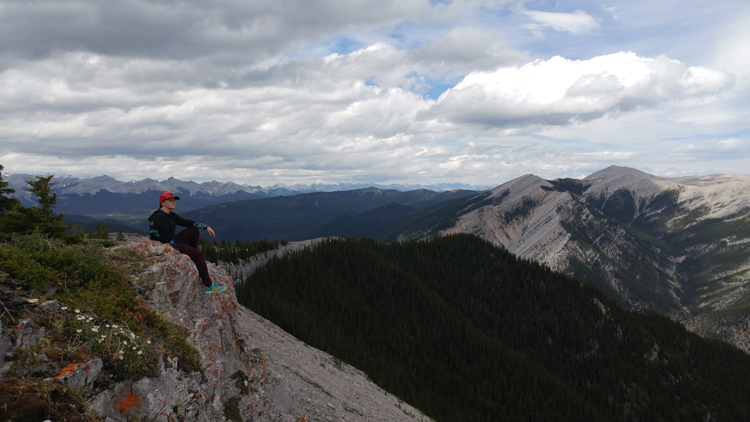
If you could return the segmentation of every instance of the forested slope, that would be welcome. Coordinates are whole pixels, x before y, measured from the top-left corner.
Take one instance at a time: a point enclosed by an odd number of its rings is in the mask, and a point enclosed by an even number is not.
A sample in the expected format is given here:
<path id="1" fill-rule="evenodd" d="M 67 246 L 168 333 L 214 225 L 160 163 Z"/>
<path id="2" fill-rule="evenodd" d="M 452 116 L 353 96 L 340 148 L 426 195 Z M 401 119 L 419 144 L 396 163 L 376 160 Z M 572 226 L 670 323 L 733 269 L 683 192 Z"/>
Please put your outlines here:
<path id="1" fill-rule="evenodd" d="M 314 247 L 273 261 L 254 273 L 236 290 L 240 302 L 310 345 L 329 352 L 365 371 L 373 381 L 440 421 L 551 420 L 618 421 L 634 420 L 733 421 L 750 420 L 750 357 L 730 345 L 701 338 L 668 319 L 650 311 L 626 311 L 593 287 L 529 261 L 519 260 L 511 254 L 473 236 L 459 235 L 424 241 L 385 244 L 366 239 L 331 240 Z"/>

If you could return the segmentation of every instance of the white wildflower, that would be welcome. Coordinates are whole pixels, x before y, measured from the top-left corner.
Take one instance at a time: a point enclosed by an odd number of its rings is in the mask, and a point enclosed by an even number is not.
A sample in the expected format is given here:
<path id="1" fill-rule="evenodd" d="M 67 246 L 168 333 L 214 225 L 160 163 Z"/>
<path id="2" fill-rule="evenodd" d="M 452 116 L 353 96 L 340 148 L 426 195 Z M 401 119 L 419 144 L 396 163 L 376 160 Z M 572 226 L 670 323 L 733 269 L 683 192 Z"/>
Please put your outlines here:
<path id="1" fill-rule="evenodd" d="M 75 309 L 75 313 L 80 313 L 80 310 L 79 309 Z"/>
<path id="2" fill-rule="evenodd" d="M 76 331 L 77 333 L 81 333 L 82 331 L 82 329 L 77 329 Z"/>
<path id="3" fill-rule="evenodd" d="M 136 354 L 141 355 L 142 353 L 142 351 L 138 351 L 138 353 Z"/>

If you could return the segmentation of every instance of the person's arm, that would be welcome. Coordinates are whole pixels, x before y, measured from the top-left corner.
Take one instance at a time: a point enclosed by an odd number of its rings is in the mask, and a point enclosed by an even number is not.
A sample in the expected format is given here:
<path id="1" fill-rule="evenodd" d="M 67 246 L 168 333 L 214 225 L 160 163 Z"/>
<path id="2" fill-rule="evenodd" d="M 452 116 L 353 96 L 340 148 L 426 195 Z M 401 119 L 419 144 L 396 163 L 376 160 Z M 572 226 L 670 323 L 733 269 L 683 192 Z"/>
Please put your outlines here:
<path id="1" fill-rule="evenodd" d="M 181 217 L 177 214 L 173 212 L 173 217 L 178 225 L 185 227 L 194 227 L 200 229 L 207 230 L 212 237 L 216 237 L 214 231 L 206 224 L 187 219 Z"/>

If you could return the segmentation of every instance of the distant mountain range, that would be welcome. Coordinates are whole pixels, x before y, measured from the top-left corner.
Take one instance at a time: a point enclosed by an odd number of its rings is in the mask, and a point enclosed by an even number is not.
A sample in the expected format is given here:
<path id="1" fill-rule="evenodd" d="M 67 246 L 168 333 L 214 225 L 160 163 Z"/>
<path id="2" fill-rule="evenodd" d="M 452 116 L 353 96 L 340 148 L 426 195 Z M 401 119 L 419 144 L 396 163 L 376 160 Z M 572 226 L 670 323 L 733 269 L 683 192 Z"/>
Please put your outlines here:
<path id="1" fill-rule="evenodd" d="M 328 236 L 380 237 L 401 223 L 406 222 L 442 203 L 451 202 L 476 195 L 476 191 L 462 190 L 439 192 L 423 189 L 405 192 L 375 188 L 368 188 L 350 191 L 309 193 L 291 196 L 239 201 L 214 205 L 196 210 L 189 211 L 180 215 L 197 221 L 210 223 L 217 234 L 230 240 L 258 240 L 262 239 L 277 240 L 300 240 Z"/>
<path id="2" fill-rule="evenodd" d="M 191 197 L 225 199 L 227 195 L 246 196 L 242 199 L 251 199 L 278 196 L 287 196 L 307 193 L 348 191 L 374 187 L 386 190 L 407 191 L 425 189 L 437 191 L 460 190 L 487 190 L 493 186 L 475 186 L 458 183 L 441 183 L 432 185 L 359 183 L 274 185 L 266 187 L 241 185 L 233 182 L 219 182 L 215 181 L 200 183 L 172 178 L 162 181 L 147 178 L 139 181 L 123 182 L 105 175 L 91 178 L 55 177 L 52 181 L 57 185 L 55 190 L 60 196 L 73 195 L 96 195 L 103 192 L 137 195 L 168 191 Z M 17 190 L 11 196 L 21 200 L 23 205 L 35 205 L 35 198 L 28 191 L 27 181 L 34 180 L 34 176 L 26 174 L 4 174 L 3 179 L 10 183 L 8 187 Z"/>
<path id="3" fill-rule="evenodd" d="M 272 196 L 262 188 L 244 186 L 231 182 L 211 182 L 199 183 L 171 178 L 160 182 L 152 179 L 148 179 L 132 182 L 122 182 L 106 175 L 92 178 L 75 178 L 71 177 L 53 178 L 56 193 L 61 196 L 72 195 L 96 195 L 102 192 L 137 195 L 150 192 L 159 192 L 170 191 L 189 196 L 208 197 L 218 197 L 240 193 L 265 197 Z M 13 196 L 25 202 L 29 205 L 35 202 L 32 195 L 26 191 L 29 186 L 24 182 L 35 179 L 32 175 L 17 174 L 4 176 L 10 187 L 17 191 Z"/>
<path id="4" fill-rule="evenodd" d="M 60 199 L 55 210 L 88 227 L 99 221 L 107 221 L 111 232 L 117 230 L 118 223 L 143 233 L 147 230 L 146 217 L 156 206 L 157 194 L 168 189 L 182 196 L 176 211 L 185 217 L 211 224 L 220 238 L 231 240 L 300 240 L 328 236 L 370 237 L 383 241 L 421 239 L 455 233 L 472 233 L 525 259 L 531 259 L 592 284 L 629 308 L 650 308 L 681 321 L 696 332 L 726 340 L 750 352 L 750 175 L 722 175 L 661 178 L 630 168 L 612 166 L 582 179 L 545 179 L 532 175 L 523 176 L 486 191 L 459 190 L 439 192 L 426 189 L 404 191 L 375 188 L 278 196 L 261 188 L 214 182 L 200 184 L 172 179 L 165 181 L 120 182 L 105 176 L 89 179 L 59 179 L 56 189 Z M 7 178 L 18 191 L 18 176 Z"/>
<path id="5" fill-rule="evenodd" d="M 141 233 L 147 233 L 146 217 L 158 206 L 157 198 L 164 191 L 172 192 L 181 197 L 178 207 L 180 213 L 223 203 L 283 196 L 294 196 L 309 193 L 342 192 L 374 188 L 386 191 L 431 191 L 420 186 L 400 184 L 376 185 L 345 183 L 337 184 L 287 185 L 275 185 L 270 187 L 246 186 L 231 182 L 209 182 L 199 183 L 172 178 L 162 181 L 147 179 L 131 182 L 122 182 L 106 175 L 92 178 L 58 177 L 53 179 L 58 199 L 55 212 L 68 215 L 65 221 L 74 223 L 88 231 L 96 222 L 107 222 L 108 227 L 114 227 Z M 3 178 L 15 192 L 11 196 L 20 200 L 23 206 L 36 205 L 36 199 L 29 191 L 26 181 L 33 180 L 35 176 L 23 174 L 4 174 Z M 460 189 L 469 185 L 444 183 L 429 186 L 437 193 L 449 190 L 465 192 L 473 191 Z M 356 206 L 348 211 L 360 212 L 373 208 Z M 407 203 L 412 203 L 409 195 L 405 195 Z M 373 206 L 383 205 L 376 201 Z M 334 213 L 331 218 L 340 216 Z M 398 196 L 393 201 L 399 202 Z"/>

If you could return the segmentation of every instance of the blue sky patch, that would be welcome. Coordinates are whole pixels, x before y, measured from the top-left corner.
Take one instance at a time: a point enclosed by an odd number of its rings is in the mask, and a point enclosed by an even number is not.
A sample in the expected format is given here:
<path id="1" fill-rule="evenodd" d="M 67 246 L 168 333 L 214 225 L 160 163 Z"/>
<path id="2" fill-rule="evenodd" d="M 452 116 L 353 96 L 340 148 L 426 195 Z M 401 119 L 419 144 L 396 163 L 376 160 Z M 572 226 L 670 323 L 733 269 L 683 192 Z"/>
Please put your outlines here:
<path id="1" fill-rule="evenodd" d="M 422 93 L 423 97 L 435 100 L 443 93 L 449 89 L 453 88 L 457 84 L 463 79 L 463 76 L 447 79 L 442 79 L 432 78 L 425 75 L 424 77 L 425 81 L 430 87 L 428 90 Z"/>

